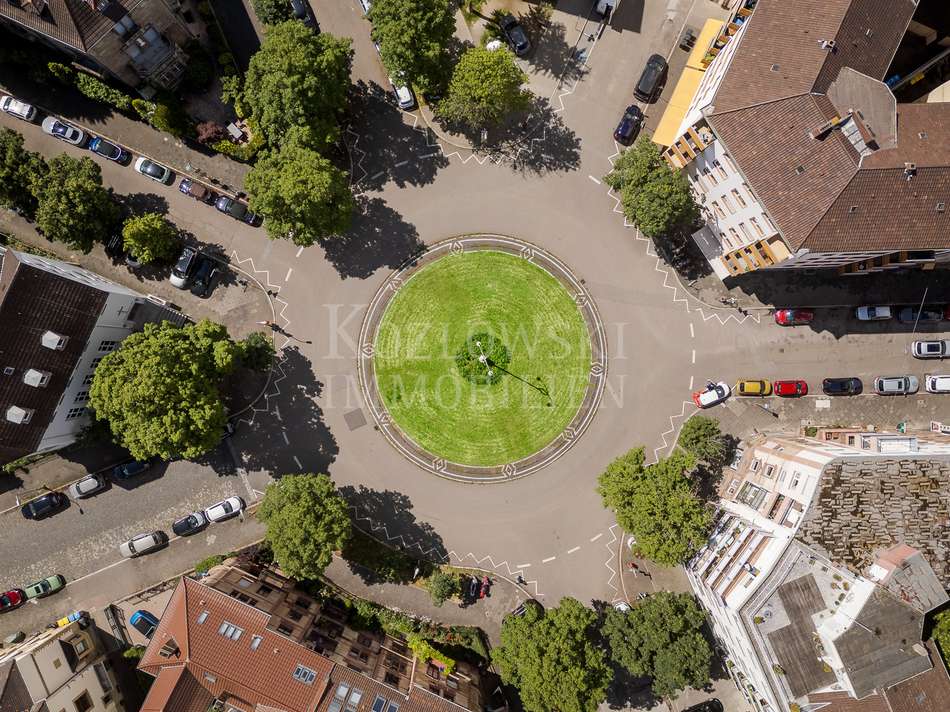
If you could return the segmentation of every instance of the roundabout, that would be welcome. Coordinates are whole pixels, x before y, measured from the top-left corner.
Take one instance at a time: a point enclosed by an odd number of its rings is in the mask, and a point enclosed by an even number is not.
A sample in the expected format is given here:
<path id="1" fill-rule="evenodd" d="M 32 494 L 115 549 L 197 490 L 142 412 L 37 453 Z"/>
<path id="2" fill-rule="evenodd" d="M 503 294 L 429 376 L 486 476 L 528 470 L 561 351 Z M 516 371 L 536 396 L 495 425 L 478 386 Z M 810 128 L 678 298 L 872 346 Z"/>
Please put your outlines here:
<path id="1" fill-rule="evenodd" d="M 456 480 L 482 482 L 510 480 L 537 471 L 565 453 L 588 427 L 599 405 L 606 376 L 606 336 L 598 312 L 586 288 L 557 257 L 533 245 L 505 236 L 477 235 L 442 241 L 391 275 L 382 285 L 367 309 L 360 335 L 359 373 L 361 390 L 379 429 L 404 457 L 432 473 Z"/>

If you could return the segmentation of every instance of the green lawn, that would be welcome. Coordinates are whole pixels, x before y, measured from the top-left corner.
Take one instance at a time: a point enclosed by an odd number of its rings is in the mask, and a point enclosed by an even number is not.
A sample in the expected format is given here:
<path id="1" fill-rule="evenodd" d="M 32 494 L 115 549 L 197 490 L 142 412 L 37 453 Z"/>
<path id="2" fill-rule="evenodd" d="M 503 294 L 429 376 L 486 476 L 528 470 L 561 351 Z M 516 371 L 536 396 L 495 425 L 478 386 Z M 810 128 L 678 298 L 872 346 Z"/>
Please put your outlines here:
<path id="1" fill-rule="evenodd" d="M 504 464 L 532 454 L 550 443 L 575 416 L 588 384 L 591 350 L 586 324 L 571 296 L 552 275 L 520 257 L 494 251 L 480 251 L 447 256 L 420 270 L 400 289 L 385 312 L 377 335 L 374 365 L 380 392 L 394 420 L 407 435 L 429 451 L 456 463 L 485 466 Z M 493 334 L 507 346 L 511 358 L 507 370 L 519 378 L 547 389 L 550 398 L 508 374 L 492 385 L 476 385 L 461 375 L 454 359 L 469 336 L 480 332 Z"/>

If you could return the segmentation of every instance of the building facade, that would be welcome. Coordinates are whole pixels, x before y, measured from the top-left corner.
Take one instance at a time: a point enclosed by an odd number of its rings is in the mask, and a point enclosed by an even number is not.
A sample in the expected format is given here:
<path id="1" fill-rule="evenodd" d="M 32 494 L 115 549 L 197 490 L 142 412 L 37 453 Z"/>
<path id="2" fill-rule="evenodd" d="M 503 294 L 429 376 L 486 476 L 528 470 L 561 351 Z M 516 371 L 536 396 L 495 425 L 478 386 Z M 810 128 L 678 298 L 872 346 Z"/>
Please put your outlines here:
<path id="1" fill-rule="evenodd" d="M 814 437 L 760 436 L 746 444 L 734 467 L 725 469 L 714 528 L 706 545 L 685 568 L 696 595 L 709 614 L 714 634 L 728 653 L 727 666 L 738 687 L 758 711 L 777 712 L 793 709 L 842 709 L 872 712 L 897 707 L 878 707 L 890 694 L 906 697 L 907 686 L 931 685 L 950 700 L 950 680 L 936 653 L 921 642 L 925 614 L 950 600 L 944 590 L 948 579 L 947 565 L 939 553 L 945 545 L 928 534 L 946 511 L 940 492 L 950 484 L 950 439 L 945 436 L 866 432 L 854 429 L 822 429 Z M 933 510 L 924 521 L 914 523 L 907 510 L 931 505 Z"/>
<path id="2" fill-rule="evenodd" d="M 0 710 L 47 710 L 51 712 L 120 712 L 124 709 L 119 694 L 116 679 L 94 626 L 89 625 L 87 617 L 66 626 L 44 631 L 30 639 L 0 651 Z"/>
<path id="3" fill-rule="evenodd" d="M 135 89 L 150 85 L 161 89 L 175 90 L 182 81 L 188 58 L 182 47 L 194 37 L 182 18 L 180 0 L 16 0 L 0 3 L 0 21 L 20 34 L 45 43 L 70 56 L 79 64 L 101 74 L 109 75 Z"/>

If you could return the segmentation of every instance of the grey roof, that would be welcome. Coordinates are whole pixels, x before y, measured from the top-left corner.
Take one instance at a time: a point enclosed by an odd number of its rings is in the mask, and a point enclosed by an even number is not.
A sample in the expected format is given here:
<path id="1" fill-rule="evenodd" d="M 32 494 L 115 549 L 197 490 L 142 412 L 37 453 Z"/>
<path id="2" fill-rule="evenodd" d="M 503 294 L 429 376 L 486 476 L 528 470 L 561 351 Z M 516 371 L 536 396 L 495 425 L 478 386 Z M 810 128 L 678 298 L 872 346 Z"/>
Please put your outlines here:
<path id="1" fill-rule="evenodd" d="M 15 661 L 11 659 L 4 664 L 0 666 L 0 712 L 22 712 L 31 708 L 33 701 L 20 674 Z"/>

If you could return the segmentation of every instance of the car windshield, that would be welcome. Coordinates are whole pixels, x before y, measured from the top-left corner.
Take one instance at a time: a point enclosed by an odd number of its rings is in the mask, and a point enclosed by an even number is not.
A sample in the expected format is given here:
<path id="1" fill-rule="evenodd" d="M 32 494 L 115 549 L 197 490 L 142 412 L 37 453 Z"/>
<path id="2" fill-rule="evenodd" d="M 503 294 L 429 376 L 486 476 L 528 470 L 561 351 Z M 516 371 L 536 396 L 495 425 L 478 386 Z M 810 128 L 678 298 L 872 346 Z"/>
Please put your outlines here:
<path id="1" fill-rule="evenodd" d="M 159 166 L 149 161 L 145 161 L 142 165 L 143 172 L 150 176 L 155 177 L 161 177 L 164 173 L 163 169 Z"/>
<path id="2" fill-rule="evenodd" d="M 66 136 L 68 132 L 68 128 L 66 125 L 56 122 L 52 128 L 52 133 L 58 136 Z"/>
<path id="3" fill-rule="evenodd" d="M 95 147 L 95 152 L 106 157 L 114 157 L 118 155 L 119 151 L 118 147 L 100 140 Z"/>

